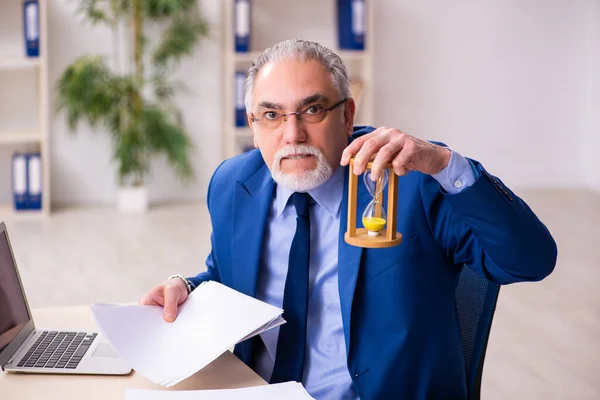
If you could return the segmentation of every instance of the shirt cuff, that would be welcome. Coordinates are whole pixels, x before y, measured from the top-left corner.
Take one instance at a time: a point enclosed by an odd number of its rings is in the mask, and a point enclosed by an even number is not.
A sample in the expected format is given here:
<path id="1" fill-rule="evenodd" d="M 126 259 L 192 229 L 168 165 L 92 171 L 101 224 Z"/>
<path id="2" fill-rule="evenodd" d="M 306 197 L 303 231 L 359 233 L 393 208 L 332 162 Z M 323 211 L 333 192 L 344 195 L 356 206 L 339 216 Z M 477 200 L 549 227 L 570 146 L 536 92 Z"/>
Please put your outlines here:
<path id="1" fill-rule="evenodd" d="M 457 194 L 469 187 L 475 182 L 475 176 L 471 162 L 454 150 L 449 149 L 451 152 L 451 156 L 447 167 L 438 173 L 432 175 L 446 192 L 450 194 Z"/>

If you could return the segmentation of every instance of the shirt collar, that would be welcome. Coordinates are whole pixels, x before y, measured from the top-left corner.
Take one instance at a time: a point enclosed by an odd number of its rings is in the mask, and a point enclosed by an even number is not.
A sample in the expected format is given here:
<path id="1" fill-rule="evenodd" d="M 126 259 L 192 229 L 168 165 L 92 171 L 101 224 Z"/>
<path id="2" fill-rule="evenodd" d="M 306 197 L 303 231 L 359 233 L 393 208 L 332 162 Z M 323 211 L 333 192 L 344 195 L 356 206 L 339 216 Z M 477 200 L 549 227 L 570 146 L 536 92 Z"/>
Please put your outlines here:
<path id="1" fill-rule="evenodd" d="M 329 179 L 321 185 L 313 189 L 308 191 L 311 197 L 332 217 L 337 218 L 340 210 L 342 200 L 343 192 L 344 172 L 345 168 L 339 166 Z M 277 184 L 274 203 L 276 208 L 276 217 L 279 217 L 283 212 L 290 198 L 294 191 Z"/>

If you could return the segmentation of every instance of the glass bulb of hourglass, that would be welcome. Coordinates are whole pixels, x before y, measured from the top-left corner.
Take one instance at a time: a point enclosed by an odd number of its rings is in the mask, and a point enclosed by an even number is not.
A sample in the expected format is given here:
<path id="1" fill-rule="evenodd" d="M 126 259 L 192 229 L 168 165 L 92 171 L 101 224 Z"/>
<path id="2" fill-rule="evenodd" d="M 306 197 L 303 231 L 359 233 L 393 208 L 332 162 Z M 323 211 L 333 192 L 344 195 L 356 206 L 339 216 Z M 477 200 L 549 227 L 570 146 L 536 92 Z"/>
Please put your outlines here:
<path id="1" fill-rule="evenodd" d="M 382 194 L 388 182 L 388 178 L 389 174 L 387 169 L 382 171 L 382 172 L 376 181 L 371 180 L 371 172 L 369 169 L 363 176 L 364 184 L 371 195 L 373 199 L 368 205 L 363 213 L 362 218 L 363 225 L 367 230 L 369 236 L 378 236 L 380 232 L 385 226 L 387 221 L 387 217 L 384 209 L 382 205 L 378 200 L 379 195 Z"/>
<path id="2" fill-rule="evenodd" d="M 387 217 L 385 211 L 382 206 L 377 200 L 373 200 L 367 207 L 363 213 L 362 217 L 362 221 L 364 226 L 367 230 L 369 236 L 378 236 L 380 231 L 384 229 L 387 221 Z"/>

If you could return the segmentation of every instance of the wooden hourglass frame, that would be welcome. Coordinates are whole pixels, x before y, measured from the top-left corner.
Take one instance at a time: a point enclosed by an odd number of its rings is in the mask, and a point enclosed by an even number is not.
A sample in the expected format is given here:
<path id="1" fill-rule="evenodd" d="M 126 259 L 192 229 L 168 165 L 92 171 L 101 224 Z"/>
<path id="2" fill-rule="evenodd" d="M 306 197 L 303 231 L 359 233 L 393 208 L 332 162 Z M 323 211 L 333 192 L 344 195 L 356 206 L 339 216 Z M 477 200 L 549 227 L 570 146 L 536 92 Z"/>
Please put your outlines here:
<path id="1" fill-rule="evenodd" d="M 388 172 L 387 219 L 386 221 L 385 234 L 374 236 L 369 236 L 367 228 L 357 228 L 357 201 L 358 175 L 353 173 L 354 158 L 350 159 L 349 172 L 348 203 L 348 224 L 344 239 L 348 244 L 360 247 L 369 248 L 383 248 L 392 247 L 398 245 L 402 242 L 402 234 L 396 231 L 397 197 L 398 199 L 397 187 L 398 177 L 393 170 L 392 163 L 387 163 L 386 168 Z M 378 180 L 375 193 L 378 193 L 377 200 L 383 207 L 383 188 L 380 187 L 380 180 Z M 366 171 L 370 170 L 373 164 L 371 160 L 367 165 Z"/>

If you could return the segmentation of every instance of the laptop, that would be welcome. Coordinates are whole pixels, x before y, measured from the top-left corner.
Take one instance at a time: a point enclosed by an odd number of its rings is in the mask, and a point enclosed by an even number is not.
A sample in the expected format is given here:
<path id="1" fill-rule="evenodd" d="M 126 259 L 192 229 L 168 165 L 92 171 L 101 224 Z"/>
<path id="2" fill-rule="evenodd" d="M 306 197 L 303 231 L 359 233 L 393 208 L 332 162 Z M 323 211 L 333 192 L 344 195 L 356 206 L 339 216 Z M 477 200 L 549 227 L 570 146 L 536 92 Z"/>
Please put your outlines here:
<path id="1" fill-rule="evenodd" d="M 62 331 L 54 329 L 39 329 L 35 327 L 14 257 L 5 224 L 0 221 L 0 365 L 2 370 L 28 373 L 126 375 L 132 370 L 118 355 L 103 335 L 93 332 Z"/>

